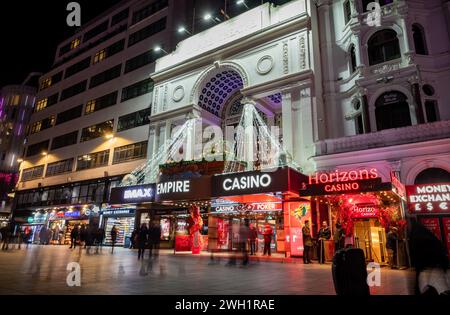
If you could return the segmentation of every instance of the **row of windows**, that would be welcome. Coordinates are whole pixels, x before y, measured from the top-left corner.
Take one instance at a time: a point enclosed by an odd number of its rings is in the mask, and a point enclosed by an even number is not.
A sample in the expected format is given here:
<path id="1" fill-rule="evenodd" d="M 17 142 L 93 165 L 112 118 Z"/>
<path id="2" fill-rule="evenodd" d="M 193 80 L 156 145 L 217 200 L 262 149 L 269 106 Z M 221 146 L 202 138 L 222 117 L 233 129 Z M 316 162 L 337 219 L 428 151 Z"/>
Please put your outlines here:
<path id="1" fill-rule="evenodd" d="M 146 141 L 114 148 L 113 164 L 117 164 L 129 162 L 134 160 L 146 158 L 148 142 Z M 110 149 L 102 151 L 83 155 L 77 157 L 76 171 L 91 169 L 106 166 L 108 165 L 109 161 Z M 55 162 L 47 165 L 46 177 L 49 177 L 72 172 L 74 164 L 74 158 L 64 160 Z M 28 181 L 40 178 L 42 178 L 44 173 L 44 165 L 40 165 L 35 167 L 23 169 L 21 181 Z"/>
<path id="2" fill-rule="evenodd" d="M 116 78 L 120 76 L 121 72 L 122 64 L 119 64 L 102 72 L 92 77 L 91 78 L 89 86 L 90 89 L 96 87 L 100 85 Z"/>
<path id="3" fill-rule="evenodd" d="M 59 93 L 57 93 L 45 98 L 41 99 L 36 102 L 35 111 L 36 112 L 40 111 L 46 108 L 56 104 L 58 101 Z"/>
<path id="4" fill-rule="evenodd" d="M 129 35 L 128 42 L 128 47 L 130 47 L 136 44 L 141 41 L 146 39 L 151 36 L 159 32 L 163 31 L 166 27 L 166 22 L 167 18 L 165 17 Z"/>
<path id="5" fill-rule="evenodd" d="M 52 127 L 78 118 L 82 116 L 83 105 L 80 105 L 59 113 L 56 117 L 53 115 L 41 121 L 35 122 L 30 129 L 30 135 Z M 96 99 L 91 100 L 86 103 L 85 111 L 85 115 L 93 113 L 117 104 L 118 91 L 112 92 Z M 146 79 L 127 87 L 122 90 L 122 102 L 142 95 L 151 92 L 153 89 L 153 81 L 150 79 Z M 124 123 L 124 119 L 119 119 L 119 131 L 130 128 L 123 127 L 133 124 L 137 126 L 148 123 L 148 117 L 141 117 L 135 113 L 132 113 L 127 119 L 128 123 Z"/>
<path id="6" fill-rule="evenodd" d="M 141 9 L 138 10 L 133 13 L 132 23 L 131 24 L 133 25 L 146 18 L 167 7 L 168 5 L 168 0 L 159 0 L 159 1 L 151 3 L 152 4 L 147 5 Z"/>
<path id="7" fill-rule="evenodd" d="M 114 91 L 116 92 L 113 92 L 93 100 L 91 100 L 87 102 L 85 110 L 85 114 L 89 114 L 100 110 L 114 105 L 117 103 L 118 91 Z"/>
<path id="8" fill-rule="evenodd" d="M 51 146 L 51 150 L 55 150 L 61 148 L 72 145 L 77 143 L 78 139 L 78 130 L 72 132 L 53 138 Z"/>
<path id="9" fill-rule="evenodd" d="M 107 120 L 107 121 L 94 125 L 87 127 L 82 129 L 81 138 L 80 142 L 83 142 L 91 140 L 111 134 L 113 133 L 114 120 Z"/>
<path id="10" fill-rule="evenodd" d="M 158 21 L 147 26 L 129 36 L 128 47 L 133 45 L 165 29 L 166 27 L 166 18 L 164 17 Z M 153 62 L 156 60 L 156 55 L 151 51 L 132 58 L 126 62 L 125 73 L 127 73 Z M 125 45 L 125 39 L 122 39 L 108 47 L 97 52 L 92 59 L 93 64 L 97 63 L 122 51 Z M 118 77 L 121 72 L 121 65 L 118 65 L 91 78 L 89 89 L 92 88 Z M 65 79 L 75 74 L 88 68 L 91 62 L 91 57 L 88 57 L 65 69 Z M 63 90 L 60 101 L 64 100 L 82 92 L 87 88 L 83 85 L 88 83 L 83 81 L 67 89 Z M 49 78 L 42 80 L 40 90 L 42 90 L 62 80 L 62 71 Z M 129 11 L 124 11 L 123 16 L 127 16 Z M 39 111 L 46 107 L 40 106 Z M 164 8 L 168 4 L 162 4 Z"/>
<path id="11" fill-rule="evenodd" d="M 109 23 L 108 19 L 85 33 L 84 34 L 83 39 L 83 43 L 106 31 L 107 30 L 109 25 Z"/>

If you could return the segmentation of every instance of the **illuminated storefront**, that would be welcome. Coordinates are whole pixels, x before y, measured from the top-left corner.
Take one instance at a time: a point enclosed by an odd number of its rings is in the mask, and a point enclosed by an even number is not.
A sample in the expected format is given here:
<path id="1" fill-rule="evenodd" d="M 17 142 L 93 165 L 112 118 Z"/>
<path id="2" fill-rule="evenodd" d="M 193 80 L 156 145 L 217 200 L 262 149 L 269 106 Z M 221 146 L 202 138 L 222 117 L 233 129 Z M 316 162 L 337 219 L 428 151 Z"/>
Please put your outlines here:
<path id="1" fill-rule="evenodd" d="M 404 213 L 402 209 L 405 196 L 405 188 L 393 173 L 389 182 L 384 182 L 377 168 L 354 170 L 338 170 L 330 172 L 319 172 L 309 176 L 309 180 L 300 191 L 300 196 L 310 196 L 317 209 L 317 219 L 314 223 L 316 233 L 323 220 L 327 222 L 333 232 L 338 222 L 342 225 L 345 235 L 345 245 L 351 245 L 363 249 L 367 260 L 382 263 L 387 263 L 386 239 L 386 233 L 390 226 L 396 226 L 403 234 L 405 226 Z M 326 259 L 331 260 L 334 252 L 335 242 L 331 239 L 325 242 Z"/>
<path id="2" fill-rule="evenodd" d="M 437 238 L 443 242 L 446 247 L 449 254 L 450 255 L 450 183 L 437 183 L 435 184 L 411 185 L 406 187 L 408 199 L 408 209 L 409 215 L 417 218 L 419 222 L 429 229 Z"/>

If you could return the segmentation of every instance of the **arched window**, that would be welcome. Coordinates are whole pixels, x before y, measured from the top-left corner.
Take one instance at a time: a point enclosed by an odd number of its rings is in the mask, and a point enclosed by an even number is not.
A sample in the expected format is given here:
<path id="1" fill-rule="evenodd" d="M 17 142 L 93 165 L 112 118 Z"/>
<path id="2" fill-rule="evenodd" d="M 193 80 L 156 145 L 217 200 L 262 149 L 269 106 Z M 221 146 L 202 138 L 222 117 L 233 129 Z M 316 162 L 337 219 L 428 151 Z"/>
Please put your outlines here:
<path id="1" fill-rule="evenodd" d="M 353 73 L 356 71 L 357 66 L 356 57 L 355 46 L 353 45 L 351 45 L 349 53 L 350 61 L 349 59 L 350 65 L 350 72 Z"/>
<path id="2" fill-rule="evenodd" d="M 409 105 L 407 101 L 407 97 L 402 93 L 396 91 L 392 91 L 383 94 L 378 98 L 375 104 L 376 107 L 375 111 L 378 131 L 387 129 L 403 127 L 407 126 L 411 126 L 411 119 L 410 114 Z"/>
<path id="3" fill-rule="evenodd" d="M 446 183 L 450 182 L 450 173 L 447 171 L 443 169 L 439 168 L 429 168 L 424 170 L 417 175 L 414 183 L 417 185 L 426 184 L 442 183 Z"/>
<path id="4" fill-rule="evenodd" d="M 399 58 L 401 57 L 399 41 L 398 42 L 397 33 L 393 30 L 382 30 L 377 32 L 369 39 L 368 44 L 369 64 L 374 65 Z"/>
<path id="5" fill-rule="evenodd" d="M 428 51 L 425 38 L 425 33 L 423 28 L 419 23 L 418 25 L 417 23 L 412 25 L 413 38 L 415 47 L 416 54 L 423 55 L 428 55 Z"/>

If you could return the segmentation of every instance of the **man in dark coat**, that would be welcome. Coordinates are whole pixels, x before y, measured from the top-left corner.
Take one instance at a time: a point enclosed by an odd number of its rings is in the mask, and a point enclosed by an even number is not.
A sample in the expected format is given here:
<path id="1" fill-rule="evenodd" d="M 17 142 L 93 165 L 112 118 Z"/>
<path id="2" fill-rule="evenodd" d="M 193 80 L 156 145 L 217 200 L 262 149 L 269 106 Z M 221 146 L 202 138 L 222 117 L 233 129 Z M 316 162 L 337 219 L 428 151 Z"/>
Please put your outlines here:
<path id="1" fill-rule="evenodd" d="M 79 236 L 79 226 L 77 225 L 75 225 L 71 231 L 70 236 L 71 240 L 71 244 L 70 248 L 74 248 L 75 250 L 76 246 Z"/>
<path id="2" fill-rule="evenodd" d="M 312 263 L 311 260 L 311 252 L 312 242 L 310 229 L 309 222 L 307 219 L 302 229 L 302 234 L 304 247 L 303 258 L 304 264 L 308 264 Z"/>
<path id="3" fill-rule="evenodd" d="M 335 248 L 335 252 L 339 251 L 339 250 L 344 248 L 345 234 L 343 229 L 340 223 L 338 222 L 337 221 L 335 228 L 334 234 L 333 237 Z"/>
<path id="4" fill-rule="evenodd" d="M 136 236 L 138 251 L 138 260 L 142 258 L 140 257 L 144 258 L 144 254 L 148 239 L 148 229 L 146 225 L 147 224 L 142 224 L 142 226 L 136 232 Z"/>
<path id="5" fill-rule="evenodd" d="M 258 236 L 258 232 L 256 227 L 252 224 L 250 227 L 250 255 L 255 255 L 257 251 L 257 244 L 256 244 Z"/>
<path id="6" fill-rule="evenodd" d="M 318 233 L 319 244 L 318 249 L 318 255 L 319 263 L 322 264 L 325 262 L 325 241 L 330 239 L 331 237 L 331 232 L 326 221 L 323 221 L 322 226 Z"/>

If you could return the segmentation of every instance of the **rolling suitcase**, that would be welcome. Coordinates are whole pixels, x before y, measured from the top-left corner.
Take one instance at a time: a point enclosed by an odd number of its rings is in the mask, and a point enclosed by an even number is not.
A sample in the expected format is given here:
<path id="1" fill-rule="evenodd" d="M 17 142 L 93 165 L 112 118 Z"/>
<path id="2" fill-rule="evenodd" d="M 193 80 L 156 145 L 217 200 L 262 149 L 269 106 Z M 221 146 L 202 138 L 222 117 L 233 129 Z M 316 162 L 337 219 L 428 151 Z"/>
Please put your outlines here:
<path id="1" fill-rule="evenodd" d="M 363 250 L 358 248 L 349 248 L 338 251 L 333 257 L 332 272 L 335 289 L 337 295 L 352 295 L 367 296 L 371 294 L 367 282 L 367 272 L 365 258 Z"/>

